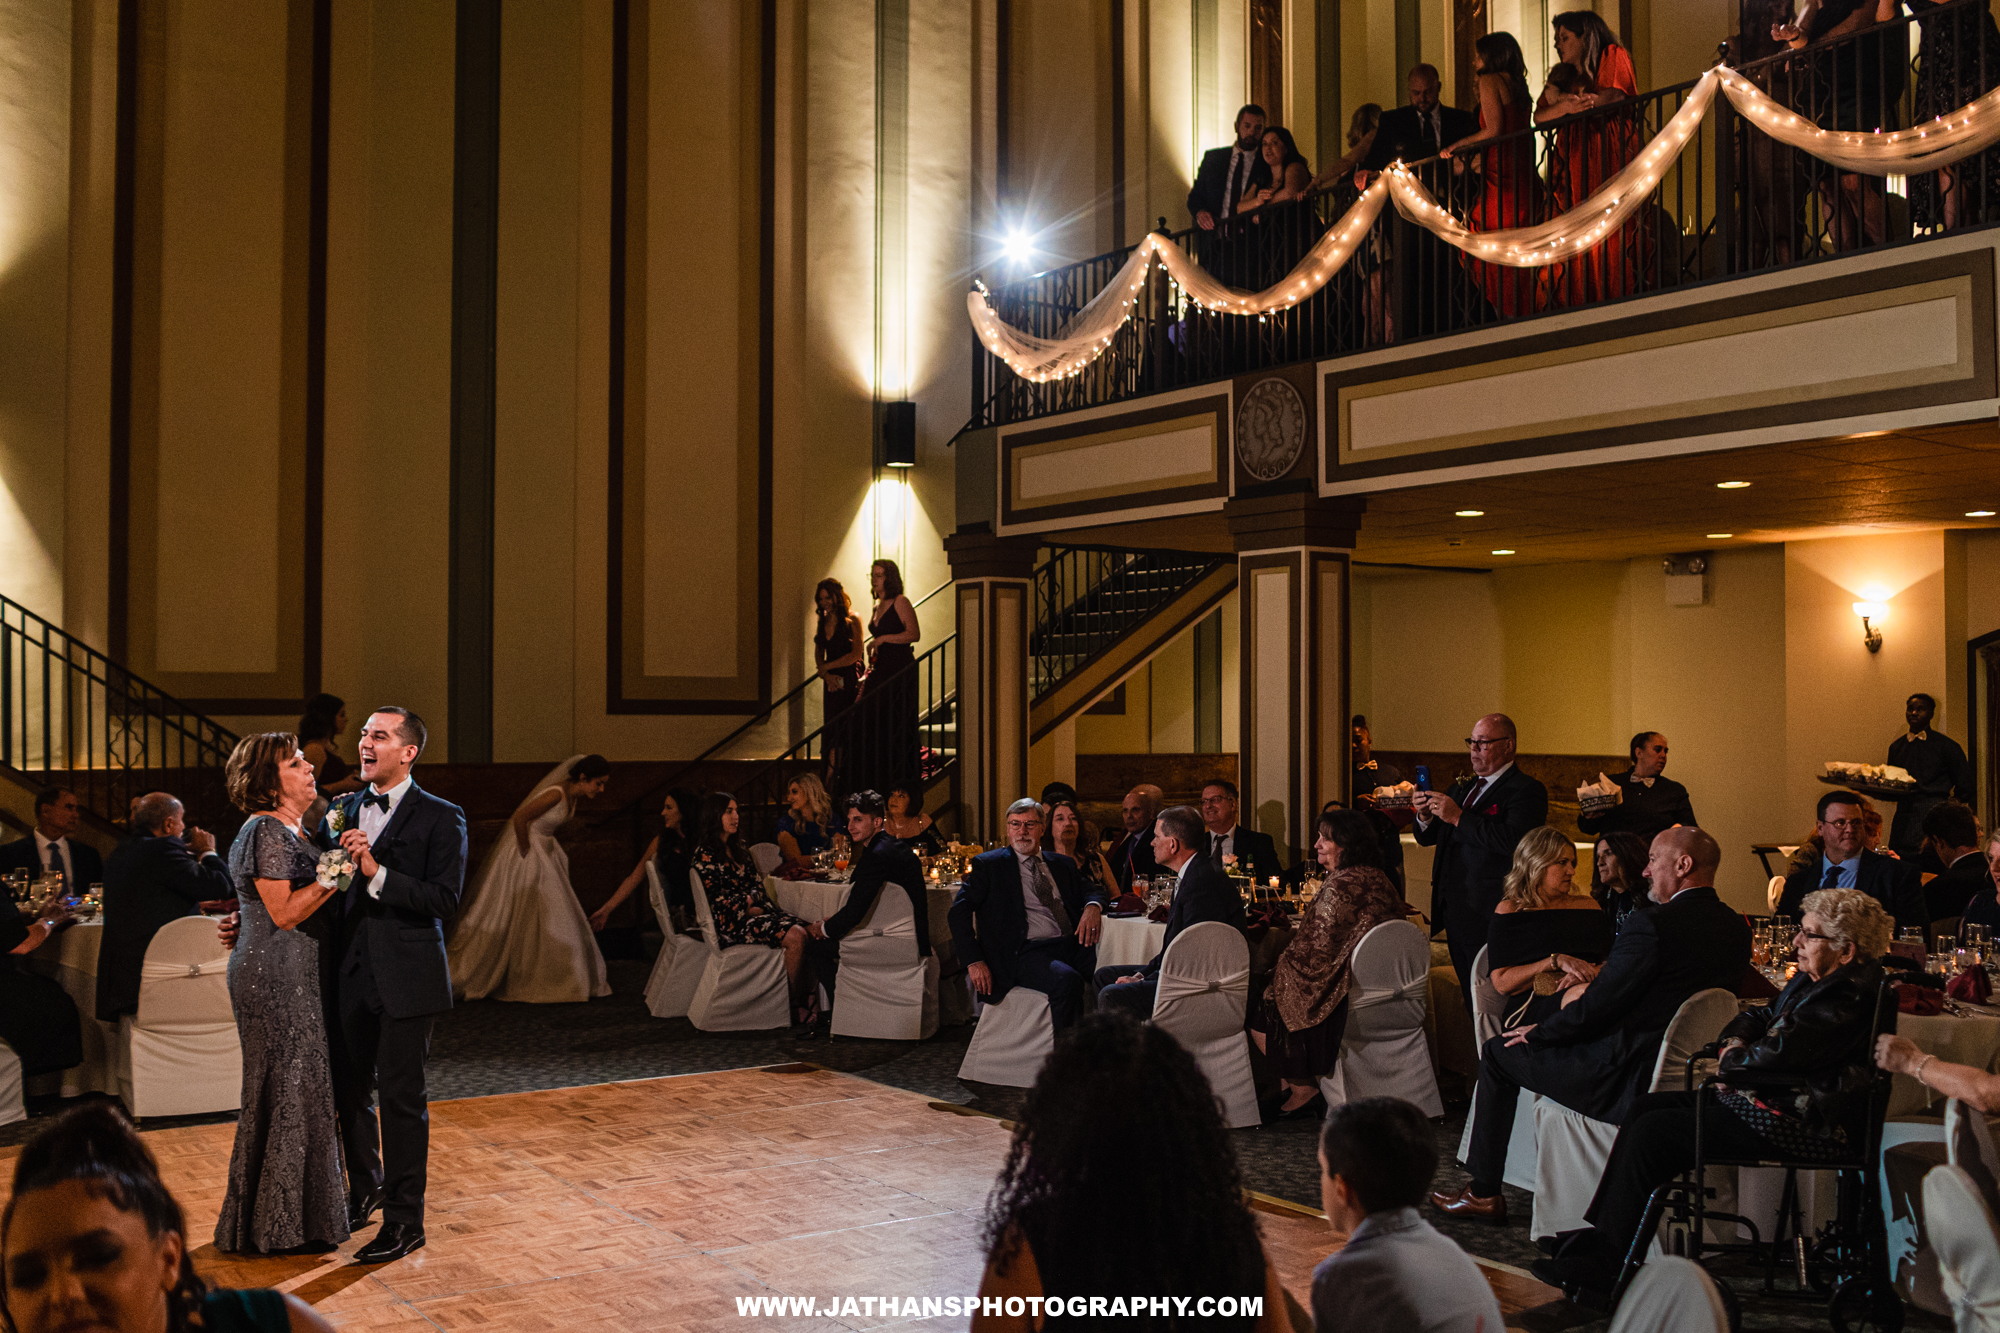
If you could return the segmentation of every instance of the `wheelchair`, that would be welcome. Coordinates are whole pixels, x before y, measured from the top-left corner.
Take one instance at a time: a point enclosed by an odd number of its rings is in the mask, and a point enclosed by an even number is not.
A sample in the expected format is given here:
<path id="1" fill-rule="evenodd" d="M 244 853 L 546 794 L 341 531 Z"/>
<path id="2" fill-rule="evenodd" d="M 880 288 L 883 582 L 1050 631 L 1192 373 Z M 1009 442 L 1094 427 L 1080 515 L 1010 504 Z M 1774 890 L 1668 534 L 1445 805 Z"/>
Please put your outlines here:
<path id="1" fill-rule="evenodd" d="M 1669 1219 L 1670 1250 L 1698 1262 L 1711 1255 L 1740 1254 L 1763 1261 L 1762 1295 L 1827 1300 L 1829 1325 L 1838 1333 L 1897 1333 L 1904 1325 L 1904 1308 L 1891 1277 L 1881 1199 L 1881 1141 L 1894 1076 L 1874 1067 L 1869 1086 L 1865 1132 L 1855 1152 L 1838 1160 L 1797 1160 L 1778 1155 L 1751 1158 L 1707 1154 L 1702 1130 L 1707 1114 L 1728 1114 L 1712 1096 L 1722 1079 L 1711 1073 L 1696 1088 L 1696 1064 L 1718 1057 L 1719 1042 L 1699 1051 L 1686 1062 L 1686 1085 L 1698 1093 L 1695 1121 L 1695 1166 L 1683 1178 L 1659 1186 L 1650 1197 L 1644 1220 L 1629 1248 L 1613 1295 L 1615 1308 L 1641 1264 L 1664 1216 Z M 1706 1184 L 1705 1171 L 1710 1167 L 1781 1168 L 1786 1174 L 1773 1235 L 1764 1240 L 1755 1222 L 1743 1215 L 1710 1210 L 1707 1204 L 1716 1192 Z M 1837 1208 L 1833 1219 L 1815 1235 L 1806 1235 L 1798 1189 L 1798 1171 L 1837 1171 Z M 1895 988 L 1885 982 L 1878 996 L 1867 1048 L 1872 1054 L 1879 1034 L 1895 1032 L 1898 1012 Z M 1749 1242 L 1707 1241 L 1706 1222 L 1735 1223 L 1750 1233 Z M 1735 1293 L 1719 1278 L 1716 1282 L 1733 1330 L 1740 1327 L 1740 1307 Z M 1796 1285 L 1788 1290 L 1777 1285 L 1781 1266 Z"/>

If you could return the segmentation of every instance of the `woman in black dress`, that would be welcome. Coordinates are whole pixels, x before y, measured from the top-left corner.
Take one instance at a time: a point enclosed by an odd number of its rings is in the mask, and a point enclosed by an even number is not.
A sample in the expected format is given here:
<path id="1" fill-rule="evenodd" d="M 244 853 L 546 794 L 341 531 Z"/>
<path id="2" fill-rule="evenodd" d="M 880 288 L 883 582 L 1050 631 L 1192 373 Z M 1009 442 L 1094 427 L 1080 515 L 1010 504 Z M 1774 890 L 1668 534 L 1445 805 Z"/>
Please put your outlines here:
<path id="1" fill-rule="evenodd" d="M 1648 883 L 1643 874 L 1649 855 L 1649 843 L 1637 833 L 1622 831 L 1601 835 L 1594 847 L 1590 893 L 1611 918 L 1614 936 L 1631 914 L 1648 906 Z"/>
<path id="2" fill-rule="evenodd" d="M 1574 892 L 1572 881 L 1577 863 L 1574 845 L 1561 831 L 1545 826 L 1530 831 L 1517 845 L 1500 901 L 1489 923 L 1487 950 L 1491 985 L 1508 999 L 1510 1013 L 1503 1027 L 1537 1023 L 1563 1006 L 1568 988 L 1591 981 L 1611 948 L 1613 923 L 1594 898 Z"/>
<path id="3" fill-rule="evenodd" d="M 715 945 L 721 949 L 753 944 L 782 950 L 797 1024 L 809 1027 L 817 1018 L 816 997 L 810 995 L 812 975 L 804 966 L 804 947 L 809 923 L 783 912 L 771 899 L 740 835 L 740 812 L 735 798 L 727 792 L 714 792 L 703 800 L 700 832 L 691 867 L 700 878 L 716 932 Z"/>
<path id="4" fill-rule="evenodd" d="M 261 733 L 242 738 L 224 768 L 229 797 L 248 816 L 228 855 L 241 913 L 240 933 L 228 962 L 228 983 L 242 1051 L 242 1099 L 224 1199 L 213 1238 L 218 1249 L 231 1252 L 331 1249 L 350 1235 L 320 982 L 329 915 L 317 911 L 339 888 L 318 881 L 319 851 L 299 823 L 316 796 L 313 770 L 291 733 Z"/>
<path id="5" fill-rule="evenodd" d="M 931 818 L 923 813 L 924 802 L 922 784 L 916 781 L 892 784 L 885 794 L 885 829 L 911 851 L 921 857 L 937 855 L 943 852 L 944 844 Z"/>
<path id="6" fill-rule="evenodd" d="M 856 720 L 857 780 L 849 786 L 884 791 L 899 783 L 920 777 L 918 735 L 918 685 L 913 645 L 922 638 L 917 615 L 905 593 L 903 580 L 895 561 L 881 559 L 871 567 L 871 589 L 876 602 L 870 616 L 868 647 L 870 670 L 865 696 L 866 707 Z"/>
<path id="7" fill-rule="evenodd" d="M 823 721 L 826 731 L 823 749 L 831 773 L 839 771 L 848 729 L 840 720 L 858 700 L 862 677 L 862 634 L 859 618 L 852 613 L 851 601 L 839 580 L 830 577 L 819 581 L 814 594 L 817 623 L 813 646 L 817 672 L 824 685 Z"/>
<path id="8" fill-rule="evenodd" d="M 1957 6 L 1942 14 L 1932 14 L 1951 0 L 1907 0 L 1911 12 L 1919 18 L 1921 31 L 1913 114 L 1915 125 L 1956 111 L 2000 84 L 2000 30 L 1987 6 Z M 1908 188 L 1916 227 L 1952 229 L 1985 220 L 2000 203 L 2000 150 L 1990 149 L 1937 171 L 1909 177 Z"/>
<path id="9" fill-rule="evenodd" d="M 360 789 L 364 785 L 350 764 L 340 754 L 338 746 L 348 724 L 344 700 L 328 693 L 319 693 L 309 700 L 299 723 L 298 740 L 307 760 L 314 768 L 317 787 L 321 798 L 329 802 L 340 795 Z M 310 813 L 305 827 L 316 828 L 319 820 Z"/>

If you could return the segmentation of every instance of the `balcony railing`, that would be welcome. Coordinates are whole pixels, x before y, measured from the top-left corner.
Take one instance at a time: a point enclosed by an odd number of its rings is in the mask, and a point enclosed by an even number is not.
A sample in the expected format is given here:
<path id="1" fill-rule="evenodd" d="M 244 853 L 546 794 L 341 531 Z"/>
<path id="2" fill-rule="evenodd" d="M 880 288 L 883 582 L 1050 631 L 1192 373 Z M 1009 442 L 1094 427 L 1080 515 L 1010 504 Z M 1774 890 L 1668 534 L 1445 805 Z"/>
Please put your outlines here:
<path id="1" fill-rule="evenodd" d="M 1041 384 L 1022 380 L 974 338 L 973 426 L 1001 424 L 1139 397 L 1270 367 L 1324 359 L 1912 241 L 2000 219 L 2000 148 L 1906 181 L 1850 175 L 1768 138 L 1720 99 L 1631 220 L 1593 250 L 1560 266 L 1521 270 L 1479 263 L 1385 208 L 1367 245 L 1315 296 L 1288 309 L 1255 318 L 1202 311 L 1157 265 L 1105 353 L 1077 375 Z M 1864 130 L 1906 128 L 1965 105 L 2000 83 L 2000 40 L 1983 0 L 1957 0 L 1856 33 L 1732 66 L 1769 96 L 1822 127 Z M 1568 211 L 1620 171 L 1684 104 L 1698 81 L 1689 81 L 1495 138 L 1473 156 L 1409 164 L 1438 202 L 1477 231 L 1526 226 Z M 1234 287 L 1259 291 L 1281 279 L 1358 197 L 1350 178 L 1301 199 L 1205 230 L 1171 233 L 1210 273 Z M 991 303 L 1002 320 L 1037 336 L 1052 337 L 1105 287 L 1132 253 L 1129 247 L 992 288 Z"/>

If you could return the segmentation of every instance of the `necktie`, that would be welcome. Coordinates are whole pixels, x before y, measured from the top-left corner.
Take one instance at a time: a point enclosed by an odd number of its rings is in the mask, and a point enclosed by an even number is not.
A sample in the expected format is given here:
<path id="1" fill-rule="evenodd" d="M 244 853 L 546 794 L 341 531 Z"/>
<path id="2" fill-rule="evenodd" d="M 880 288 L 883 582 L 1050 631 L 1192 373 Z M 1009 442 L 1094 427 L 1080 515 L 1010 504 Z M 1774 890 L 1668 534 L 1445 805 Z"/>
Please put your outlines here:
<path id="1" fill-rule="evenodd" d="M 386 793 L 377 792 L 372 789 L 364 792 L 361 801 L 362 807 L 377 806 L 387 815 L 390 805 L 389 798 Z"/>
<path id="2" fill-rule="evenodd" d="M 1433 155 L 1441 148 L 1436 118 L 1437 112 L 1420 113 L 1425 146 L 1428 151 L 1426 155 Z"/>
<path id="3" fill-rule="evenodd" d="M 1233 157 L 1230 177 L 1225 196 L 1223 213 L 1225 217 L 1231 216 L 1242 194 L 1242 179 L 1246 172 L 1249 155 L 1239 152 Z"/>
<path id="4" fill-rule="evenodd" d="M 1071 935 L 1073 927 L 1067 911 L 1056 893 L 1045 863 L 1039 856 L 1026 857 L 1031 873 L 1031 882 L 1035 893 L 1042 906 L 1052 914 L 1063 936 Z"/>
<path id="5" fill-rule="evenodd" d="M 56 843 L 50 843 L 48 850 L 48 873 L 58 878 L 66 881 L 66 877 L 59 847 Z"/>
<path id="6" fill-rule="evenodd" d="M 1471 811 L 1487 784 L 1485 779 L 1476 779 L 1474 786 L 1469 789 L 1460 805 L 1462 811 Z"/>
<path id="7" fill-rule="evenodd" d="M 1821 889 L 1827 889 L 1838 888 L 1841 876 L 1841 867 L 1837 864 L 1829 864 L 1822 882 Z"/>

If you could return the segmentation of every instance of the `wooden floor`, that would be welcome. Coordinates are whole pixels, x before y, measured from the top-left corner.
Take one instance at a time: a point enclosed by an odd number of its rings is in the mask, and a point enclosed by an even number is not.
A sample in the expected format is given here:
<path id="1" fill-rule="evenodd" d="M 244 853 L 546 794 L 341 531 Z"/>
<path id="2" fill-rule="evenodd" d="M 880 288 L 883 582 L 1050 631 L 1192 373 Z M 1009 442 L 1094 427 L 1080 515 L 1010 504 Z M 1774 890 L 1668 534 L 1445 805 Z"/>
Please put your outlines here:
<path id="1" fill-rule="evenodd" d="M 208 1242 L 221 1201 L 234 1127 L 222 1125 L 149 1131 L 146 1136 L 187 1213 L 199 1271 L 218 1286 L 277 1286 L 301 1296 L 342 1329 L 523 1333 L 587 1330 L 962 1328 L 965 1321 L 738 1317 L 737 1296 L 970 1295 L 982 1274 L 978 1218 L 1010 1137 L 998 1120 L 941 1109 L 921 1096 L 801 1064 L 433 1103 L 426 1248 L 395 1264 L 364 1269 L 349 1261 L 372 1227 L 329 1256 L 247 1259 L 221 1254 Z M 1258 1206 L 1267 1247 L 1289 1290 L 1306 1301 L 1312 1267 L 1334 1248 L 1323 1220 L 1282 1206 Z M 1525 1276 L 1487 1267 L 1508 1316 L 1558 1299 L 1558 1294 Z M 19 1151 L 0 1149 L 0 1166 Z"/>

